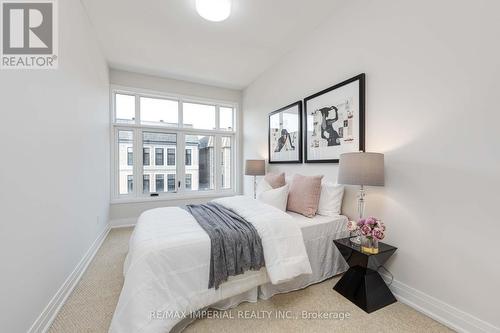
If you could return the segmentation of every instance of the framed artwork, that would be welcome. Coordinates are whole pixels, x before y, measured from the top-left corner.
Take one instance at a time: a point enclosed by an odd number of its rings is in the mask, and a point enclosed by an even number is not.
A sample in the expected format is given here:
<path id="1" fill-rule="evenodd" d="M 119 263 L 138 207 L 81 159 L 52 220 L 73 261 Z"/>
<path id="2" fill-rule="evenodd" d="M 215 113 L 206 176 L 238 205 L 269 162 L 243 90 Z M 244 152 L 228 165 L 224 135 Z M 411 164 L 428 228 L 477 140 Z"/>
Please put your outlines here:
<path id="1" fill-rule="evenodd" d="M 302 100 L 294 103 L 273 112 L 269 114 L 268 150 L 268 155 L 269 163 L 302 163 Z"/>
<path id="2" fill-rule="evenodd" d="M 304 99 L 305 131 L 305 163 L 338 163 L 341 153 L 364 151 L 365 145 L 365 74 L 363 73 L 308 97 Z"/>

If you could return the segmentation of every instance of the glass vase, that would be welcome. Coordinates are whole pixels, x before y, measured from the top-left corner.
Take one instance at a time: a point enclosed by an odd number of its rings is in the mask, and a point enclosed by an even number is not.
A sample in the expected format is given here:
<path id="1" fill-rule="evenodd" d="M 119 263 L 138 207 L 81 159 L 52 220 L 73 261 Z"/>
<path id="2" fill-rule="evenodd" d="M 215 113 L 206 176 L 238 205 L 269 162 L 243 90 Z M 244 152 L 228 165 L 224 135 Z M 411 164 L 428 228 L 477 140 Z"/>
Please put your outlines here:
<path id="1" fill-rule="evenodd" d="M 355 245 L 360 246 L 361 244 L 361 236 L 359 231 L 354 231 L 350 232 L 350 242 Z"/>
<path id="2" fill-rule="evenodd" d="M 361 248 L 362 252 L 372 254 L 377 254 L 379 250 L 378 245 L 378 239 L 375 238 L 370 236 L 363 236 L 361 242 Z"/>

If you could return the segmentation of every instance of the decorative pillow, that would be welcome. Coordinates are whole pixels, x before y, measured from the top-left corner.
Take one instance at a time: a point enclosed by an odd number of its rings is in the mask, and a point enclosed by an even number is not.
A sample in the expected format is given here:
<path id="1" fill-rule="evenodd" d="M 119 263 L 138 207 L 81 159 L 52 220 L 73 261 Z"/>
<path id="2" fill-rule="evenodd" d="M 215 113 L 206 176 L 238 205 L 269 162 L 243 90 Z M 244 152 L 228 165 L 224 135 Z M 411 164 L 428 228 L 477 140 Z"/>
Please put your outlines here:
<path id="1" fill-rule="evenodd" d="M 273 187 L 264 179 L 263 179 L 257 184 L 256 191 L 256 197 L 258 198 L 262 193 L 273 189 Z"/>
<path id="2" fill-rule="evenodd" d="M 290 187 L 290 190 L 288 198 L 287 210 L 301 214 L 307 217 L 313 217 L 317 212 L 321 191 L 321 181 L 324 176 L 305 176 L 296 174 Z"/>
<path id="3" fill-rule="evenodd" d="M 344 190 L 344 186 L 335 184 L 330 182 L 324 182 L 321 186 L 321 193 L 318 207 L 317 214 L 325 216 L 333 216 L 340 215 Z"/>
<path id="4" fill-rule="evenodd" d="M 285 173 L 275 174 L 277 173 L 267 173 L 264 178 L 271 187 L 275 189 L 278 188 L 283 187 L 285 184 L 286 186 L 285 177 Z"/>
<path id="5" fill-rule="evenodd" d="M 289 184 L 279 188 L 273 189 L 268 190 L 263 192 L 258 196 L 258 200 L 269 205 L 276 207 L 282 211 L 286 211 L 289 189 Z"/>

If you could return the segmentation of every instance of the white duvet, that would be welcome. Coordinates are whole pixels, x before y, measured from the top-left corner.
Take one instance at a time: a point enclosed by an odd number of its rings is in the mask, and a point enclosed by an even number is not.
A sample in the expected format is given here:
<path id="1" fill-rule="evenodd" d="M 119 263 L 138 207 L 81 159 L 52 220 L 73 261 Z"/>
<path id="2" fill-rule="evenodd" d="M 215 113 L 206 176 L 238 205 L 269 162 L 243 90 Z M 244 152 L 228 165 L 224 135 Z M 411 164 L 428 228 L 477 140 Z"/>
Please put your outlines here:
<path id="1" fill-rule="evenodd" d="M 147 211 L 141 215 L 130 241 L 129 251 L 124 266 L 125 281 L 109 331 L 113 333 L 140 332 L 168 332 L 186 315 L 222 300 L 242 293 L 270 280 L 274 284 L 290 280 L 300 275 L 312 273 L 300 228 L 289 215 L 273 207 L 243 196 L 238 196 L 213 200 L 218 203 L 233 210 L 254 225 L 262 240 L 266 265 L 261 271 L 249 271 L 242 275 L 232 277 L 217 290 L 208 288 L 210 253 L 210 238 L 191 215 L 183 209 L 176 207 L 159 208 Z"/>

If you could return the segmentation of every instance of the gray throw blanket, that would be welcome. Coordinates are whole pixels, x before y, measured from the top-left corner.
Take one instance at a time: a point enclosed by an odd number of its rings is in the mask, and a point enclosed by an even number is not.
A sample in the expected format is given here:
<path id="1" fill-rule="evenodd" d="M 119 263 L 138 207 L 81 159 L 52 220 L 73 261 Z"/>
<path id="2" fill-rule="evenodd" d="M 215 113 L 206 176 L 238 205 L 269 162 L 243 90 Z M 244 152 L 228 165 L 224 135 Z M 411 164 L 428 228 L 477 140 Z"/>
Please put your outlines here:
<path id="1" fill-rule="evenodd" d="M 233 211 L 219 204 L 211 203 L 199 205 L 187 205 L 186 210 L 192 214 L 199 224 L 207 233 L 211 241 L 211 253 L 209 283 L 208 288 L 214 287 L 218 289 L 221 283 L 227 281 L 228 277 L 242 274 L 248 270 L 258 270 L 266 265 L 265 264 L 261 239 L 253 225 L 241 217 Z"/>

